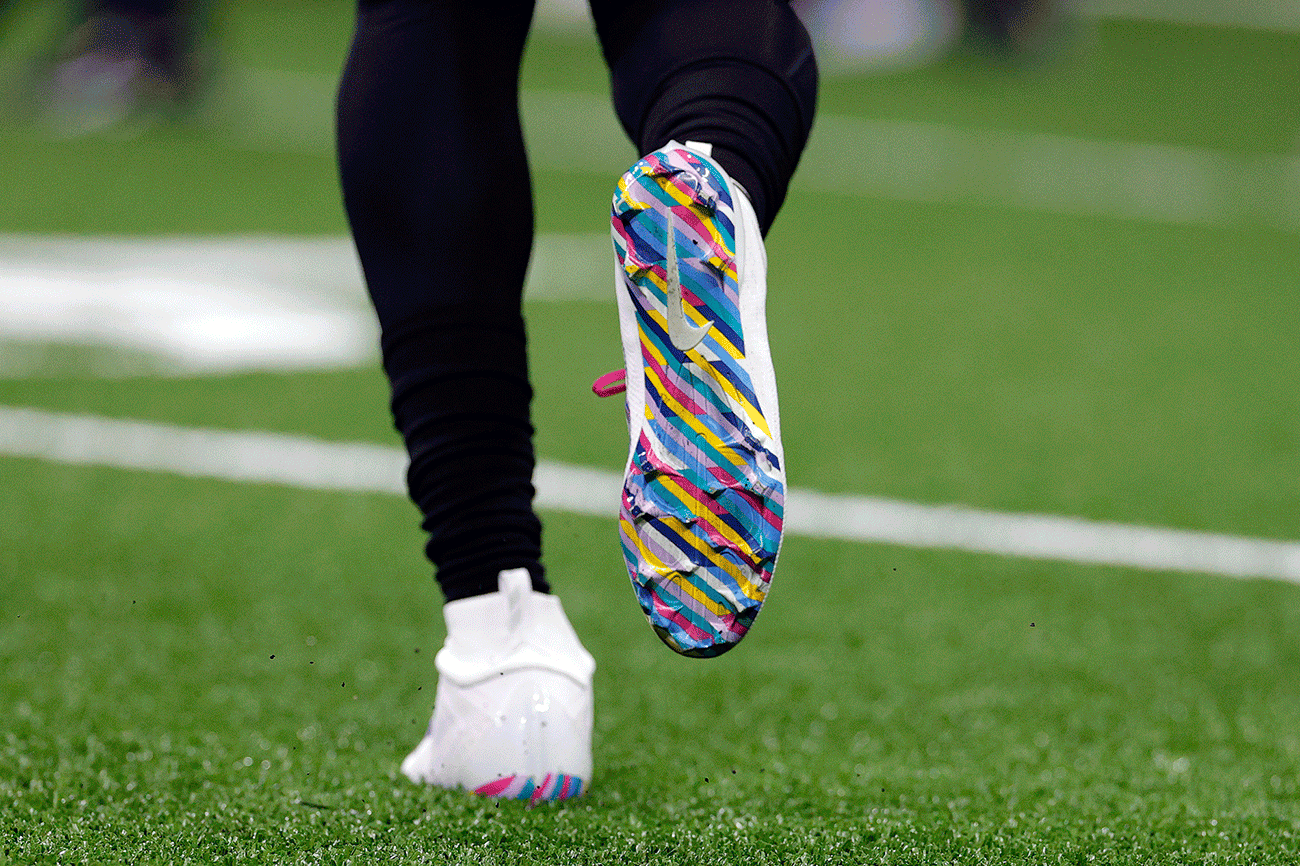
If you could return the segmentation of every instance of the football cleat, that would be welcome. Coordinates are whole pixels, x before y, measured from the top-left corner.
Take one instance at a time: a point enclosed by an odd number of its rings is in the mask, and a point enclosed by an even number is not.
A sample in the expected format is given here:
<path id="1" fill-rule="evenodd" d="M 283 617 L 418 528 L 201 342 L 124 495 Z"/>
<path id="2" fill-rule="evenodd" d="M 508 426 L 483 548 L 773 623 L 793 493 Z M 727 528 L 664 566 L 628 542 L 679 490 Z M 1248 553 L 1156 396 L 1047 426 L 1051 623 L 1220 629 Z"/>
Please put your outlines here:
<path id="1" fill-rule="evenodd" d="M 597 380 L 597 394 L 625 388 L 630 440 L 620 507 L 620 535 L 625 561 L 637 598 L 654 631 L 669 647 L 686 656 L 709 657 L 729 650 L 746 635 L 767 595 L 782 536 L 785 484 L 776 388 L 765 323 L 766 256 L 758 221 L 746 194 L 712 158 L 709 144 L 673 142 L 638 161 L 618 182 L 611 215 L 620 326 L 626 371 L 625 381 Z"/>
<path id="2" fill-rule="evenodd" d="M 534 591 L 527 569 L 511 569 L 499 574 L 499 592 L 448 602 L 444 609 L 448 637 L 434 660 L 439 676 L 434 713 L 424 738 L 401 764 L 401 772 L 413 781 L 448 788 L 462 788 L 477 794 L 534 802 L 572 798 L 587 789 L 592 773 L 593 676 L 595 663 L 574 632 L 557 597 Z"/>

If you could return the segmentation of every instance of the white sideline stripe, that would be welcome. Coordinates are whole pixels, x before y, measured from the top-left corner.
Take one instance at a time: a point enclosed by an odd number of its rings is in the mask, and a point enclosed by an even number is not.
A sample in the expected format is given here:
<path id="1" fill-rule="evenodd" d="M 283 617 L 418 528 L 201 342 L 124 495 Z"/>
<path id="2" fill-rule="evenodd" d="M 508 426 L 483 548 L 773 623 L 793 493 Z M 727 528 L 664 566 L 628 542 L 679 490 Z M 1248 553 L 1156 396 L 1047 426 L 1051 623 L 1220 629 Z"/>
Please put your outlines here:
<path id="1" fill-rule="evenodd" d="M 958 506 L 933 506 L 873 497 L 831 495 L 792 489 L 787 506 L 789 513 L 800 517 L 786 524 L 800 534 L 817 537 L 890 543 L 908 547 L 949 548 L 1015 557 L 1130 567 L 1145 570 L 1194 572 L 1234 577 L 1270 577 L 1300 584 L 1300 543 L 1097 521 L 1053 515 L 1004 513 Z"/>
<path id="2" fill-rule="evenodd" d="M 821 113 L 793 181 L 795 186 L 840 194 L 895 200 L 999 204 L 1023 210 L 1082 214 L 1165 223 L 1250 224 L 1300 232 L 1300 157 L 1293 154 L 1243 155 L 1205 148 L 959 127 L 945 124 L 869 119 Z M 608 96 L 577 92 L 528 89 L 521 94 L 521 110 L 533 167 L 603 175 L 612 183 L 638 156 L 617 123 Z M 242 67 L 232 72 L 242 111 L 233 134 L 243 146 L 258 150 L 333 153 L 332 113 L 337 82 L 331 77 Z"/>
<path id="3" fill-rule="evenodd" d="M 932 506 L 879 498 L 791 490 L 787 505 L 787 531 L 805 536 L 916 547 L 954 549 L 1036 559 L 1219 575 L 1237 578 L 1260 577 L 1300 583 L 1300 543 L 1092 521 L 1048 515 L 1002 513 L 955 506 Z M 0 406 L 0 453 L 72 464 L 106 466 L 248 482 L 264 482 L 304 488 L 404 495 L 405 454 L 397 448 L 363 443 L 341 443 L 273 433 L 221 431 Z M 535 475 L 538 507 L 614 519 L 617 511 L 622 478 L 611 471 L 541 461 Z"/>
<path id="4" fill-rule="evenodd" d="M 396 448 L 366 443 L 337 443 L 277 433 L 190 428 L 161 423 L 117 420 L 94 416 L 54 413 L 24 408 L 0 407 L 0 453 L 70 464 L 142 470 L 244 482 L 263 482 L 302 488 L 398 494 L 404 491 L 405 454 Z"/>

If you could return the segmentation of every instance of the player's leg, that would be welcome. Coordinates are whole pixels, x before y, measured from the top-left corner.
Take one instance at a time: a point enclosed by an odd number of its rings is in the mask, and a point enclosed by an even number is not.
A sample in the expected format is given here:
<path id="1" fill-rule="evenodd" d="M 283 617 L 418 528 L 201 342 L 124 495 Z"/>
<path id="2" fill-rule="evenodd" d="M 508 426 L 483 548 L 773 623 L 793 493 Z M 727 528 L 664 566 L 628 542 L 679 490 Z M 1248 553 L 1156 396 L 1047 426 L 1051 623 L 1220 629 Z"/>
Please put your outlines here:
<path id="1" fill-rule="evenodd" d="M 654 630 L 670 647 L 686 655 L 713 656 L 730 649 L 746 634 L 765 598 L 780 547 L 785 481 L 775 382 L 766 336 L 764 235 L 776 216 L 811 129 L 818 77 L 808 34 L 783 0 L 656 0 L 628 3 L 594 0 L 592 6 L 611 75 L 619 119 L 645 156 L 618 181 L 611 222 L 619 276 L 619 307 L 625 359 L 630 440 L 620 522 L 625 557 L 636 594 Z"/>
<path id="2" fill-rule="evenodd" d="M 409 489 L 430 537 L 426 549 L 446 598 L 447 644 L 438 656 L 439 688 L 431 730 L 402 768 L 412 778 L 512 797 L 557 798 L 578 792 L 590 775 L 591 663 L 547 585 L 541 564 L 540 522 L 533 510 L 531 399 L 520 298 L 534 230 L 530 184 L 517 106 L 519 64 L 532 13 L 532 0 L 362 0 L 338 104 L 339 156 L 346 209 L 381 328 L 384 367 L 392 386 L 392 412 L 410 454 Z M 535 694 L 551 695 L 552 710 L 539 709 Z"/>

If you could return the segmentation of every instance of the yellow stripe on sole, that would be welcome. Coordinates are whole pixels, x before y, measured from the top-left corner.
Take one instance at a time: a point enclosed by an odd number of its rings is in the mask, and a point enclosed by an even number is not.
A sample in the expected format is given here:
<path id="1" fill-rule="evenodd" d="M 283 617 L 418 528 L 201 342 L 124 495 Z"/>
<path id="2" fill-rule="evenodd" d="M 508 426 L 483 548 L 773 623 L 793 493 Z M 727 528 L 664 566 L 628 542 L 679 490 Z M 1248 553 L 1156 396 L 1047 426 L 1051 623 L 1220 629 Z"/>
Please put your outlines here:
<path id="1" fill-rule="evenodd" d="M 621 518 L 621 523 L 626 535 L 634 540 L 639 555 L 643 561 L 660 571 L 663 578 L 675 582 L 683 592 L 713 614 L 720 617 L 735 615 L 737 611 L 723 606 L 703 593 L 681 570 L 672 568 L 658 560 L 645 544 L 630 521 Z M 694 540 L 690 533 L 681 533 L 681 537 L 690 540 Z M 713 583 L 709 583 L 716 590 L 720 588 Z M 671 575 L 678 575 L 676 581 Z M 723 591 L 722 595 L 730 595 Z"/>

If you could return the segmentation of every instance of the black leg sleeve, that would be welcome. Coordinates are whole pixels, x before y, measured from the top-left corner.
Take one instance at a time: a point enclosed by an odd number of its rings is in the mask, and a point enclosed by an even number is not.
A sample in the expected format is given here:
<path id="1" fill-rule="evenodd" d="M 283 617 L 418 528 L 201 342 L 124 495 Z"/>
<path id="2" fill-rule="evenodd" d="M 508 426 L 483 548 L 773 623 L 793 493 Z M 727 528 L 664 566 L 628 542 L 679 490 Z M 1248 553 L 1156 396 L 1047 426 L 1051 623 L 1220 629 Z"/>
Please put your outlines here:
<path id="1" fill-rule="evenodd" d="M 409 488 L 430 537 L 426 550 L 448 600 L 494 591 L 499 569 L 528 567 L 539 590 L 547 590 L 540 562 L 540 524 L 532 508 L 534 458 L 529 410 L 531 395 L 520 301 L 533 233 L 532 197 L 518 110 L 518 76 L 533 0 L 362 0 L 338 102 L 338 147 L 345 205 L 381 330 L 384 367 L 392 385 L 392 412 L 410 453 Z"/>
<path id="2" fill-rule="evenodd" d="M 806 30 L 784 0 L 591 0 L 591 7 L 611 75 L 615 107 L 621 123 L 642 154 L 658 149 L 670 140 L 697 140 L 713 144 L 713 157 L 748 191 L 765 234 L 779 210 L 811 129 L 816 103 L 818 76 L 812 45 Z"/>

